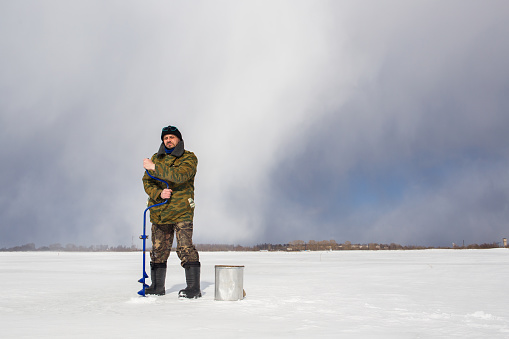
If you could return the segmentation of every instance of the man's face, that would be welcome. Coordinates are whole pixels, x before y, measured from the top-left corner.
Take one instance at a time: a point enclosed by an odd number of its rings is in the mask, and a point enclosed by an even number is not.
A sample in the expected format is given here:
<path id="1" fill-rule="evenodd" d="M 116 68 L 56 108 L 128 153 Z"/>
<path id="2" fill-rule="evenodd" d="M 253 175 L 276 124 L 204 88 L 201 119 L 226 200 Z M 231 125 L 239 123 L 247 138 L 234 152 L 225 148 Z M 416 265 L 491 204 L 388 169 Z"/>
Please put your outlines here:
<path id="1" fill-rule="evenodd" d="M 163 136 L 163 141 L 166 148 L 170 149 L 175 147 L 178 143 L 180 140 L 179 138 L 174 135 L 170 134 Z"/>

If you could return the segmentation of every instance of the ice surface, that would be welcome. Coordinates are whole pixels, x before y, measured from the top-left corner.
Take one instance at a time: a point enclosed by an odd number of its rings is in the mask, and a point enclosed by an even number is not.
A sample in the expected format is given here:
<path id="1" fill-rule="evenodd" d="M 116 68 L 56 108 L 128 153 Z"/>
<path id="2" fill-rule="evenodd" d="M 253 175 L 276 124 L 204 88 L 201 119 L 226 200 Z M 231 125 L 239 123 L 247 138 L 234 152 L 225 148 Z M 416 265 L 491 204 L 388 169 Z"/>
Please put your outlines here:
<path id="1" fill-rule="evenodd" d="M 143 337 L 236 338 L 304 337 L 311 338 L 509 338 L 509 313 L 507 284 L 509 276 L 509 249 L 487 250 L 354 251 L 320 252 L 201 252 L 203 298 L 195 300 L 181 300 L 177 298 L 178 290 L 184 287 L 184 273 L 174 253 L 169 261 L 165 296 L 140 297 L 136 293 L 141 289 L 142 253 L 0 252 L 0 278 L 1 284 L 0 309 L 1 338 L 139 338 Z M 244 265 L 244 288 L 248 296 L 242 301 L 214 301 L 214 265 Z"/>

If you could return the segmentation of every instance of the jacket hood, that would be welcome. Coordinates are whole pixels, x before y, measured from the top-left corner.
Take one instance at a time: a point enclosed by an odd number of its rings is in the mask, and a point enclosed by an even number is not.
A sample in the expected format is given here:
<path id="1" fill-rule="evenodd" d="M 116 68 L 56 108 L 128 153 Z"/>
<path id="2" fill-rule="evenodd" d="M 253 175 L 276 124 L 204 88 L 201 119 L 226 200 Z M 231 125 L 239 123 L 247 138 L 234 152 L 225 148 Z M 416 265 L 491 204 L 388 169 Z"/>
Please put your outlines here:
<path id="1" fill-rule="evenodd" d="M 184 153 L 185 149 L 184 148 L 184 141 L 182 140 L 180 140 L 178 144 L 175 147 L 171 154 L 173 156 L 177 157 L 177 158 L 181 157 Z M 164 143 L 161 143 L 160 147 L 157 153 L 158 156 L 161 156 L 166 155 L 165 147 Z"/>

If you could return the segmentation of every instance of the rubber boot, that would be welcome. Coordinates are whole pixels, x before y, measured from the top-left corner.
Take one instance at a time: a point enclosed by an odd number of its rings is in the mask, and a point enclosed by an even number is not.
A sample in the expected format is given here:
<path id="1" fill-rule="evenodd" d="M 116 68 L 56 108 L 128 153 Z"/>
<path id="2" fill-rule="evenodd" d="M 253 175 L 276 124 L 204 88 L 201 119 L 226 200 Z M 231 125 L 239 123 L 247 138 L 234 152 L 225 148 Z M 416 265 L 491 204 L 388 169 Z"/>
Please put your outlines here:
<path id="1" fill-rule="evenodd" d="M 145 294 L 160 295 L 165 295 L 165 282 L 167 267 L 167 263 L 151 263 L 151 279 L 152 283 L 151 286 L 145 289 Z"/>
<path id="2" fill-rule="evenodd" d="M 201 266 L 200 262 L 191 262 L 184 264 L 186 279 L 187 287 L 184 289 L 179 291 L 179 298 L 184 298 L 195 299 L 201 297 L 200 282 L 200 270 Z"/>

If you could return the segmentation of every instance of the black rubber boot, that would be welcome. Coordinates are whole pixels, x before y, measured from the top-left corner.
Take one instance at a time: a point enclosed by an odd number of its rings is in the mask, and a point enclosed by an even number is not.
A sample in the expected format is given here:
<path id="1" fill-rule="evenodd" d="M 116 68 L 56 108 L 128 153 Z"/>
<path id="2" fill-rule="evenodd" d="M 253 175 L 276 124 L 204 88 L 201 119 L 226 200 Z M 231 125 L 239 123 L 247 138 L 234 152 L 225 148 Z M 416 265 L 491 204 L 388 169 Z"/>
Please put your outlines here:
<path id="1" fill-rule="evenodd" d="M 167 263 L 151 263 L 151 279 L 152 283 L 151 286 L 145 289 L 145 294 L 160 295 L 165 295 L 165 282 L 167 267 Z"/>
<path id="2" fill-rule="evenodd" d="M 179 291 L 179 298 L 184 298 L 195 299 L 201 297 L 200 282 L 200 270 L 201 266 L 200 262 L 191 262 L 184 264 L 186 279 L 187 287 L 184 289 Z"/>

